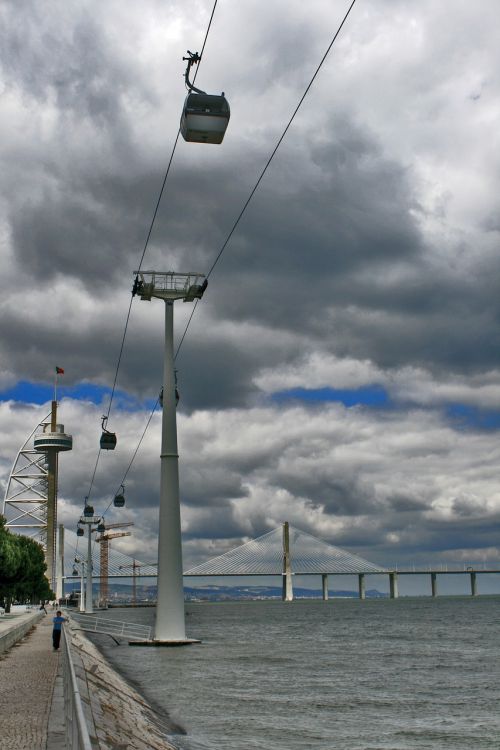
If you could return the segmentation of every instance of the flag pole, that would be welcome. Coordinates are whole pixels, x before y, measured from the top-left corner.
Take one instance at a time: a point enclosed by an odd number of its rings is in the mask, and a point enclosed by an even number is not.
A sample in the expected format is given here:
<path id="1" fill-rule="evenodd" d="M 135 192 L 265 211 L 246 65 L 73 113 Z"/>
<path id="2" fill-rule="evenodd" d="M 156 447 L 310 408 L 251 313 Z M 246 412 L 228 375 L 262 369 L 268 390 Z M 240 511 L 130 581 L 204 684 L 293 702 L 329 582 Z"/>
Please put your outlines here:
<path id="1" fill-rule="evenodd" d="M 54 401 L 57 402 L 57 392 L 58 378 L 59 374 L 64 374 L 64 369 L 57 366 L 55 368 L 54 390 Z"/>

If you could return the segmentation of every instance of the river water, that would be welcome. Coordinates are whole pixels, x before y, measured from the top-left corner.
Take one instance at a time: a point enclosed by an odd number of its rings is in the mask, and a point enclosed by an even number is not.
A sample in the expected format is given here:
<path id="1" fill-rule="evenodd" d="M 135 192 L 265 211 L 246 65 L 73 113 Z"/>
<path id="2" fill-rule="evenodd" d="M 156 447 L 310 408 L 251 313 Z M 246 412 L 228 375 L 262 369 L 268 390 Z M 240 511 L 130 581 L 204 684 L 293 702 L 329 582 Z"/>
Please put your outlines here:
<path id="1" fill-rule="evenodd" d="M 500 664 L 499 643 L 500 597 L 407 598 L 365 601 L 342 599 L 323 601 L 191 603 L 187 605 L 187 634 L 202 639 L 203 644 L 180 648 L 143 648 L 112 644 L 110 639 L 100 636 L 97 644 L 118 672 L 133 682 L 150 701 L 168 713 L 186 732 L 169 738 L 182 750 L 407 750 L 411 749 L 496 750 L 500 747 Z M 113 609 L 104 614 L 109 617 L 153 625 L 153 609 Z"/>

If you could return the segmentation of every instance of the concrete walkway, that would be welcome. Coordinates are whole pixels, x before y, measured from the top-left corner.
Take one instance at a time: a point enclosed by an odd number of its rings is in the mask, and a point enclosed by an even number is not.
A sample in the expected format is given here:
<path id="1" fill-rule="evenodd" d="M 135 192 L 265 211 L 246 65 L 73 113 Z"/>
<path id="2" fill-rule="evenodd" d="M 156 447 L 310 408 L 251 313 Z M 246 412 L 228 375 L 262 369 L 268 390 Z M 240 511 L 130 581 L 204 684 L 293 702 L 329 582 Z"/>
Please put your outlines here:
<path id="1" fill-rule="evenodd" d="M 52 650 L 52 617 L 50 613 L 14 645 L 0 655 L 0 745 L 3 750 L 46 750 L 47 746 L 49 716 L 59 662 L 60 654 Z M 39 613 L 28 613 L 10 618 L 2 617 L 0 621 L 0 638 L 5 636 L 9 629 L 31 619 L 35 625 Z"/>
<path id="2" fill-rule="evenodd" d="M 0 618 L 0 750 L 67 750 L 65 734 L 62 668 L 62 655 L 52 649 L 52 610 L 45 616 L 37 611 L 17 612 Z M 96 750 L 175 750 L 166 736 L 172 732 L 168 722 L 154 711 L 144 698 L 117 674 L 83 633 L 69 623 L 64 627 L 70 640 L 74 666 L 92 746 Z"/>

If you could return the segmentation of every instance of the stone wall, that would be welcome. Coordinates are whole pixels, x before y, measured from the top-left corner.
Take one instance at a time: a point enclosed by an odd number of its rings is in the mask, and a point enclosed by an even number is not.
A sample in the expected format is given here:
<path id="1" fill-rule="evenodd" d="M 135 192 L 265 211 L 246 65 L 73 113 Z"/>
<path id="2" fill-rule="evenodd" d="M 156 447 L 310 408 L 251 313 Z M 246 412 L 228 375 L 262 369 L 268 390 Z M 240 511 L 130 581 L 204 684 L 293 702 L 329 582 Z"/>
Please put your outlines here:
<path id="1" fill-rule="evenodd" d="M 176 750 L 166 739 L 168 729 L 147 701 L 120 676 L 115 671 L 95 646 L 73 622 L 65 631 L 71 638 L 71 646 L 74 664 L 92 745 L 100 750 L 113 750 L 124 748 L 128 750 Z"/>
<path id="2" fill-rule="evenodd" d="M 5 652 L 26 635 L 45 615 L 43 612 L 37 611 L 15 616 L 12 620 L 7 620 L 8 616 L 3 618 L 1 622 L 2 627 L 0 631 L 0 654 Z"/>

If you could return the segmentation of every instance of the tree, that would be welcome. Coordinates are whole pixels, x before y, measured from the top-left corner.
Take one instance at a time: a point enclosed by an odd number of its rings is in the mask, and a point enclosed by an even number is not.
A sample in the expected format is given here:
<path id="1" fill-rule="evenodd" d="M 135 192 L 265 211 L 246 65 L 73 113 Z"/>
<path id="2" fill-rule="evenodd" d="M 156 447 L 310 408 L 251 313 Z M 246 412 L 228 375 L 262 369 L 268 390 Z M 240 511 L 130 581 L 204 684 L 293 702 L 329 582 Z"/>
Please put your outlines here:
<path id="1" fill-rule="evenodd" d="M 18 535 L 11 534 L 5 526 L 5 519 L 0 515 L 0 601 L 3 601 L 6 611 L 10 611 L 10 605 L 13 600 L 24 602 L 29 601 L 33 603 L 37 601 L 55 598 L 48 581 L 45 576 L 46 566 L 42 546 L 30 538 Z"/>
<path id="2" fill-rule="evenodd" d="M 21 555 L 21 566 L 16 577 L 15 588 L 15 597 L 20 601 L 28 601 L 35 602 L 41 600 L 52 599 L 56 597 L 51 590 L 47 579 L 45 576 L 46 566 L 43 548 L 39 544 L 29 537 L 17 536 L 17 542 Z"/>

